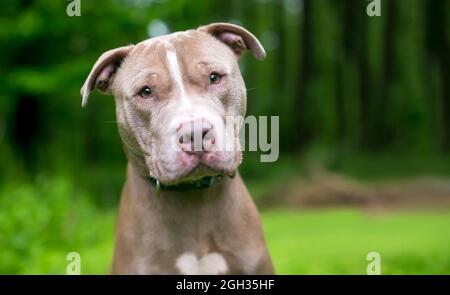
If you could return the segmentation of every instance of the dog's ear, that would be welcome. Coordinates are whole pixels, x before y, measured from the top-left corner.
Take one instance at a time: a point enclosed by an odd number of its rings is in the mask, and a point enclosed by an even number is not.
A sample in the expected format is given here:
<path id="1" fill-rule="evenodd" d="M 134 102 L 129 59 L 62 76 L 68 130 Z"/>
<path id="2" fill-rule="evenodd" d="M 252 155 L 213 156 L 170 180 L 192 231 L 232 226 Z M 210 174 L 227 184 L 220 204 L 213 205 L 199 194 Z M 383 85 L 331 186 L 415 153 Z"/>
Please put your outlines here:
<path id="1" fill-rule="evenodd" d="M 89 95 L 92 90 L 97 89 L 103 93 L 108 94 L 110 93 L 110 88 L 113 76 L 122 61 L 129 53 L 134 46 L 133 44 L 129 46 L 121 47 L 104 52 L 98 59 L 91 70 L 84 84 L 81 89 L 82 101 L 82 105 L 83 107 L 87 105 Z"/>
<path id="2" fill-rule="evenodd" d="M 253 54 L 256 58 L 260 60 L 264 59 L 266 55 L 265 51 L 263 47 L 257 38 L 251 33 L 242 27 L 233 24 L 225 23 L 214 23 L 204 26 L 198 28 L 198 30 L 208 33 L 212 35 L 230 47 L 233 51 L 238 57 L 242 55 L 247 49 L 251 50 Z"/>

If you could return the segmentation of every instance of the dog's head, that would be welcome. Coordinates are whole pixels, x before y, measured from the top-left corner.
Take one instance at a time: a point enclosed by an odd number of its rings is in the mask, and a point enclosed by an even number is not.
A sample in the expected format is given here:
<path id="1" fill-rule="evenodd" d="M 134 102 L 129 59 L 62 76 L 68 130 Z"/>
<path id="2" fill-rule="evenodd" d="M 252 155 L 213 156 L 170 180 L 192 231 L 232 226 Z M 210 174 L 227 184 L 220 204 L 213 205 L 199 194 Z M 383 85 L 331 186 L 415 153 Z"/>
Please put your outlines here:
<path id="1" fill-rule="evenodd" d="M 115 97 L 118 127 L 129 161 L 145 175 L 153 177 L 166 184 L 171 184 L 215 174 L 228 174 L 236 170 L 242 158 L 238 137 L 238 124 L 225 124 L 231 119 L 245 116 L 246 106 L 246 89 L 236 60 L 248 49 L 259 59 L 263 59 L 265 55 L 264 49 L 254 35 L 243 28 L 235 25 L 223 23 L 215 23 L 192 30 L 174 33 L 146 40 L 138 44 L 113 49 L 102 54 L 93 67 L 81 90 L 83 100 L 82 105 L 86 106 L 90 91 L 97 89 L 104 93 L 111 94 Z"/>

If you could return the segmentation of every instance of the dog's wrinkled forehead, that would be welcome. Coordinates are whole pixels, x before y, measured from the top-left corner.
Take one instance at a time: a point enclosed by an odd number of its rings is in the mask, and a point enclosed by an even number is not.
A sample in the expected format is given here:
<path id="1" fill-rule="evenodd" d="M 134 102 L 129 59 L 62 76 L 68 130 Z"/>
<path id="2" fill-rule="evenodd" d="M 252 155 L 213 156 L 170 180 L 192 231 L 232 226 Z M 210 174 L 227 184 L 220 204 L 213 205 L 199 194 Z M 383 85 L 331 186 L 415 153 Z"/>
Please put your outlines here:
<path id="1" fill-rule="evenodd" d="M 196 86 L 196 82 L 203 79 L 204 71 L 218 71 L 227 75 L 239 69 L 235 54 L 224 44 L 209 34 L 195 30 L 191 30 L 183 32 L 178 32 L 149 39 L 138 43 L 124 60 L 114 86 L 114 93 L 123 96 L 130 96 L 147 83 L 157 88 L 161 99 L 173 90 L 182 97 L 191 93 Z"/>
<path id="2" fill-rule="evenodd" d="M 198 69 L 193 71 L 192 66 L 198 66 L 205 68 L 218 68 L 226 74 L 238 71 L 237 60 L 247 50 L 251 51 L 257 59 L 263 59 L 265 55 L 264 48 L 253 34 L 239 26 L 226 23 L 213 23 L 196 29 L 174 33 L 149 39 L 134 45 L 120 47 L 106 51 L 98 58 L 81 89 L 82 101 L 82 106 L 86 106 L 90 92 L 96 89 L 106 94 L 110 94 L 118 89 L 117 83 L 113 83 L 119 68 L 123 68 L 118 72 L 125 72 L 129 78 L 132 72 L 137 75 L 145 66 L 147 70 L 151 68 L 168 72 L 173 68 L 181 69 L 183 78 L 190 79 Z M 178 78 L 173 75 L 168 75 L 172 80 Z"/>
<path id="3" fill-rule="evenodd" d="M 221 51 L 231 53 L 226 50 L 226 46 L 221 42 L 215 38 L 211 35 L 199 30 L 187 30 L 151 38 L 143 41 L 137 44 L 139 46 L 141 45 L 148 48 L 157 45 L 163 45 L 170 48 L 175 48 L 181 51 L 190 50 L 196 50 L 188 53 L 195 54 L 195 51 L 201 49 L 206 49 L 210 46 L 214 47 L 214 49 L 220 48 Z"/>
<path id="4" fill-rule="evenodd" d="M 138 46 L 141 45 L 145 47 L 149 47 L 157 45 L 175 46 L 180 45 L 184 43 L 193 43 L 189 45 L 195 45 L 195 41 L 199 41 L 200 38 L 208 37 L 201 32 L 194 30 L 186 30 L 188 31 L 175 32 L 170 34 L 154 37 L 143 41 L 137 44 Z"/>
<path id="5" fill-rule="evenodd" d="M 235 56 L 231 50 L 225 45 L 209 34 L 195 30 L 187 30 L 189 31 L 178 32 L 148 39 L 137 44 L 130 55 L 145 59 L 150 63 L 154 64 L 157 57 L 168 66 L 172 65 L 176 56 L 177 65 L 181 67 L 196 61 L 207 61 L 220 63 L 227 67 L 229 72 L 231 66 L 236 60 Z"/>

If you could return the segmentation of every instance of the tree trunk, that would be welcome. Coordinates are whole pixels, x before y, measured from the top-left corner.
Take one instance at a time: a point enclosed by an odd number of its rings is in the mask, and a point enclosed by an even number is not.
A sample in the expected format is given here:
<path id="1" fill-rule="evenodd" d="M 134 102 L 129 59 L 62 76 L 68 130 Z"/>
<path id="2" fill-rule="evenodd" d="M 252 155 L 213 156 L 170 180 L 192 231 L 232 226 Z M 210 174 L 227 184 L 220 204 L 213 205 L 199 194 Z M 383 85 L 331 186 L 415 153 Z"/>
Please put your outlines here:
<path id="1" fill-rule="evenodd" d="M 309 100 L 307 88 L 313 73 L 314 45 L 312 21 L 312 0 L 303 0 L 303 9 L 301 14 L 302 20 L 300 23 L 300 30 L 301 34 L 300 43 L 300 47 L 302 52 L 301 57 L 299 60 L 300 78 L 299 85 L 300 87 L 299 96 L 295 101 L 295 114 L 297 118 L 296 135 L 293 140 L 295 142 L 295 146 L 297 150 L 303 147 L 311 140 L 313 131 L 310 127 L 311 120 L 309 120 L 307 115 Z"/>

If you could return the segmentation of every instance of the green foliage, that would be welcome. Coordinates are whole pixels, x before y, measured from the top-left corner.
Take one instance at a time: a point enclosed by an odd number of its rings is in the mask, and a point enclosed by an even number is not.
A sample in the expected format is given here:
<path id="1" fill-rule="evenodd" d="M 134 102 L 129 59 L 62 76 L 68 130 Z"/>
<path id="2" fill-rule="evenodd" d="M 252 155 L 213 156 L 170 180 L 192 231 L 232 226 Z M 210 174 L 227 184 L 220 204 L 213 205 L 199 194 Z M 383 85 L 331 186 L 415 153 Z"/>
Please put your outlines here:
<path id="1" fill-rule="evenodd" d="M 24 183 L 7 184 L 0 192 L 0 273 L 4 274 L 19 273 L 65 273 L 66 261 L 66 255 L 72 251 L 79 252 L 83 257 L 84 253 L 93 260 L 90 264 L 88 263 L 85 271 L 98 272 L 106 272 L 107 265 L 94 263 L 97 257 L 106 261 L 110 258 L 113 232 L 111 211 L 106 212 L 93 206 L 88 195 L 82 190 L 78 190 L 75 185 L 63 178 L 40 178 L 34 184 Z M 106 251 L 101 247 L 106 239 L 108 242 Z"/>

